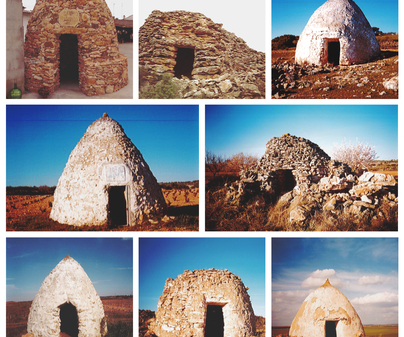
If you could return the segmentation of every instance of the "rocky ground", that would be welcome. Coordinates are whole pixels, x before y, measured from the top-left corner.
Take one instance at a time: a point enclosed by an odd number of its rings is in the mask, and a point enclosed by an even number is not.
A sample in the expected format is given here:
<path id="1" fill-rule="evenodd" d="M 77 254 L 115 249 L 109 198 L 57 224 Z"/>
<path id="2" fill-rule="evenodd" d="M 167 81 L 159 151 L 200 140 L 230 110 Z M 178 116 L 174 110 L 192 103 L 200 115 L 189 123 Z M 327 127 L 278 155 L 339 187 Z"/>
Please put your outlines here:
<path id="1" fill-rule="evenodd" d="M 398 99 L 398 51 L 394 50 L 382 50 L 382 56 L 377 60 L 364 64 L 345 66 L 335 66 L 327 65 L 319 67 L 308 65 L 303 66 L 294 64 L 294 58 L 295 48 L 285 50 L 276 50 L 272 52 L 272 98 L 291 98 L 297 99 L 312 98 L 319 99 L 323 98 L 340 99 L 350 98 L 355 99 L 359 99 L 374 98 L 379 99 L 383 98 L 394 99 Z"/>

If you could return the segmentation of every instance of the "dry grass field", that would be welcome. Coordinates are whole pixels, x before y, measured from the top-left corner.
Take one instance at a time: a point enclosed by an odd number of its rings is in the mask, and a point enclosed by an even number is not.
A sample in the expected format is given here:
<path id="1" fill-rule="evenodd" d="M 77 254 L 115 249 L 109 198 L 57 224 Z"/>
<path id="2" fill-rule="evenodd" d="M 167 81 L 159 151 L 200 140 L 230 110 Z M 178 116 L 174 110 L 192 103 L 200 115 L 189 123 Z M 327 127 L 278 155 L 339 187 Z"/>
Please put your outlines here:
<path id="1" fill-rule="evenodd" d="M 126 337 L 132 336 L 133 326 L 133 296 L 110 296 L 108 297 L 101 297 L 104 307 L 104 311 L 107 318 L 107 322 L 108 332 L 107 337 L 117 336 Z M 16 302 L 10 302 L 12 301 L 6 303 L 6 337 L 20 337 L 27 333 L 27 329 L 28 317 L 31 304 L 32 301 Z"/>
<path id="2" fill-rule="evenodd" d="M 39 231 L 43 230 L 62 231 L 81 230 L 79 231 L 96 230 L 107 231 L 111 230 L 126 231 L 195 231 L 199 229 L 198 225 L 199 217 L 199 192 L 198 181 L 186 184 L 163 184 L 162 191 L 168 207 L 167 215 L 150 219 L 144 221 L 137 226 L 121 226 L 116 228 L 112 228 L 108 225 L 102 226 L 86 226 L 78 227 L 60 224 L 49 219 L 53 201 L 53 195 L 12 195 L 8 194 L 6 197 L 6 227 L 8 231 Z"/>

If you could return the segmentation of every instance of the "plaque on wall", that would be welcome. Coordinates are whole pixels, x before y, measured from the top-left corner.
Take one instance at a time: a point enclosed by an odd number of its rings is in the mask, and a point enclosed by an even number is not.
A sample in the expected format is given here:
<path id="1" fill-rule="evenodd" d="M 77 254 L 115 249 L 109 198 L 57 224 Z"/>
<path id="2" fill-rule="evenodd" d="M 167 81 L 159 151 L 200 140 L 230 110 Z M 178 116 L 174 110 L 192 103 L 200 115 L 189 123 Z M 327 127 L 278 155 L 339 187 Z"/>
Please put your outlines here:
<path id="1" fill-rule="evenodd" d="M 123 165 L 109 165 L 104 167 L 105 171 L 105 177 L 108 182 L 125 182 L 126 180 L 126 175 L 125 166 Z"/>
<path id="2" fill-rule="evenodd" d="M 77 10 L 73 9 L 63 9 L 59 14 L 59 24 L 64 27 L 76 27 L 79 22 L 79 14 Z"/>

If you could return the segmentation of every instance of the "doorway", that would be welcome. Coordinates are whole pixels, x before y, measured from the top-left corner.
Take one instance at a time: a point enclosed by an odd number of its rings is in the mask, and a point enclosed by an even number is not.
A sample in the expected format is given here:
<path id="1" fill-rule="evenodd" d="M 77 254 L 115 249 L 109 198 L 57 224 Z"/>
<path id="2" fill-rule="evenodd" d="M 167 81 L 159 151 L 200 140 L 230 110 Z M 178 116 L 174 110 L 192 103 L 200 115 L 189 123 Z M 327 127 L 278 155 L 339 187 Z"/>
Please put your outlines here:
<path id="1" fill-rule="evenodd" d="M 60 62 L 59 67 L 60 83 L 79 82 L 79 73 L 78 50 L 78 39 L 76 34 L 60 34 L 60 54 L 59 60 Z"/>
<path id="2" fill-rule="evenodd" d="M 340 42 L 338 41 L 329 41 L 328 44 L 328 63 L 334 65 L 332 66 L 336 66 L 339 65 L 340 61 Z"/>
<path id="3" fill-rule="evenodd" d="M 205 337 L 223 337 L 224 335 L 224 323 L 222 306 L 218 305 L 207 305 L 207 309 L 205 329 Z"/>
<path id="4" fill-rule="evenodd" d="M 111 186 L 109 190 L 108 202 L 109 208 L 108 208 L 110 220 L 110 224 L 114 226 L 119 226 L 127 224 L 127 216 L 126 193 L 126 186 Z"/>
<path id="5" fill-rule="evenodd" d="M 177 48 L 176 63 L 174 67 L 174 76 L 178 78 L 180 78 L 183 76 L 187 77 L 192 80 L 192 73 L 194 61 L 194 49 L 190 48 Z"/>
<path id="6" fill-rule="evenodd" d="M 288 192 L 293 190 L 293 189 L 296 185 L 296 181 L 294 176 L 292 172 L 292 170 L 281 170 L 277 171 L 278 176 L 279 188 L 280 195 L 282 195 Z"/>
<path id="7" fill-rule="evenodd" d="M 77 312 L 76 307 L 70 303 L 66 303 L 60 306 L 60 332 L 66 334 L 71 337 L 78 337 L 79 330 L 79 326 Z"/>
<path id="8" fill-rule="evenodd" d="M 337 334 L 336 329 L 338 321 L 326 321 L 325 332 L 325 337 L 337 337 Z"/>

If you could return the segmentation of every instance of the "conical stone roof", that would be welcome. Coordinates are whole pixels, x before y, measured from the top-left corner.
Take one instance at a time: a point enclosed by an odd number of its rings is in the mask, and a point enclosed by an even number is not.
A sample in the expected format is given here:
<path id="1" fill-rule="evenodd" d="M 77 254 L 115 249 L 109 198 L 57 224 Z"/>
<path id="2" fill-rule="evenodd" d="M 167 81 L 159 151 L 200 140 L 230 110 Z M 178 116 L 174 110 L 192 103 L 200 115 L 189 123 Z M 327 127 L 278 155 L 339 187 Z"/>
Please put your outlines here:
<path id="1" fill-rule="evenodd" d="M 328 0 L 314 12 L 300 36 L 296 49 L 295 62 L 299 64 L 305 63 L 319 65 L 324 64 L 328 62 L 329 42 L 339 42 L 340 48 L 339 64 L 346 65 L 351 64 L 364 63 L 376 57 L 380 54 L 380 46 L 368 21 L 361 10 L 353 0 Z"/>
<path id="2" fill-rule="evenodd" d="M 61 325 L 60 310 L 63 305 L 70 304 L 75 307 L 77 313 L 79 337 L 94 337 L 105 336 L 107 329 L 102 301 L 98 295 L 90 279 L 80 264 L 68 255 L 67 255 L 51 272 L 45 279 L 31 305 L 28 321 L 27 331 L 35 336 L 59 337 L 61 330 Z"/>
<path id="3" fill-rule="evenodd" d="M 106 223 L 110 220 L 109 201 L 109 191 L 112 186 L 125 186 L 126 207 L 129 214 L 128 224 L 133 225 L 145 215 L 153 214 L 161 212 L 167 207 L 163 195 L 155 177 L 140 152 L 126 135 L 121 125 L 106 114 L 103 116 L 90 125 L 84 135 L 71 153 L 65 168 L 58 182 L 54 195 L 54 201 L 50 217 L 58 222 L 73 225 L 101 225 Z"/>
<path id="4" fill-rule="evenodd" d="M 364 337 L 365 333 L 360 319 L 354 308 L 344 294 L 330 284 L 328 278 L 325 283 L 310 294 L 304 301 L 294 319 L 290 328 L 289 337 L 322 337 L 327 336 L 326 331 L 326 321 L 335 323 L 336 336 L 349 337 Z"/>

